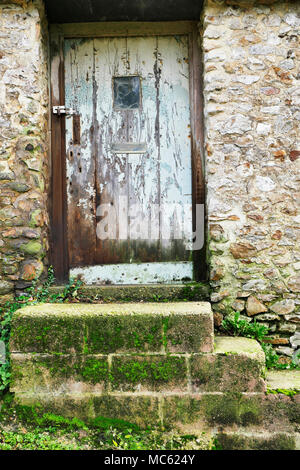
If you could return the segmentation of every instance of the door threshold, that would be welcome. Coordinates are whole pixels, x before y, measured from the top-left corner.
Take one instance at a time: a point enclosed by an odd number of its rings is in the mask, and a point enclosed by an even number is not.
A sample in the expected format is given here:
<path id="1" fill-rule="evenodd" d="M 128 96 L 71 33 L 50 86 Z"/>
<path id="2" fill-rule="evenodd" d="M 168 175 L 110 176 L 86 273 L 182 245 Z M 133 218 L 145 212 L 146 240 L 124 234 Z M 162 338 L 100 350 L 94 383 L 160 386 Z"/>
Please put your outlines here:
<path id="1" fill-rule="evenodd" d="M 162 284 L 179 284 L 193 280 L 193 262 L 188 261 L 184 262 L 163 262 L 141 263 L 131 263 L 89 266 L 85 267 L 77 267 L 70 270 L 70 278 L 75 278 L 79 277 L 86 285 L 105 285 L 109 284 L 116 285 L 129 285 Z"/>
<path id="2" fill-rule="evenodd" d="M 91 286 L 83 285 L 78 290 L 77 297 L 79 301 L 86 302 L 96 301 L 103 302 L 144 302 L 167 301 L 205 301 L 209 300 L 209 283 L 205 281 L 200 283 L 174 284 L 128 285 L 95 285 Z M 49 289 L 52 294 L 60 294 L 65 290 L 65 285 L 53 286 Z"/>

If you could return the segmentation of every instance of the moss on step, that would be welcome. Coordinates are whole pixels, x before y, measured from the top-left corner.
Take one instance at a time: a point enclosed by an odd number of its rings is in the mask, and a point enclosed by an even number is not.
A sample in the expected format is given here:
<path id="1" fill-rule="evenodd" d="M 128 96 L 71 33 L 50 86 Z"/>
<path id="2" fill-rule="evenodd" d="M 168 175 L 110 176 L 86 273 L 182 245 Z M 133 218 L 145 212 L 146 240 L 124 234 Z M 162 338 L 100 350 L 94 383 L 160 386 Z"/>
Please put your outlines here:
<path id="1" fill-rule="evenodd" d="M 11 352 L 63 353 L 106 354 L 118 352 L 161 352 L 164 346 L 169 345 L 168 335 L 179 338 L 182 331 L 182 343 L 175 348 L 181 352 L 194 351 L 207 351 L 212 349 L 212 341 L 213 325 L 210 304 L 201 302 L 188 303 L 126 304 L 95 305 L 79 304 L 45 304 L 29 306 L 19 310 L 13 315 L 11 342 Z M 191 334 L 186 333 L 193 318 L 193 330 Z M 168 319 L 168 327 L 166 331 L 166 319 Z"/>
<path id="2" fill-rule="evenodd" d="M 59 415 L 69 419 L 77 418 L 87 423 L 97 418 L 105 418 L 115 420 L 123 420 L 144 428 L 163 425 L 167 429 L 175 429 L 188 433 L 213 433 L 219 430 L 229 434 L 237 430 L 240 435 L 246 435 L 252 432 L 265 433 L 284 433 L 293 434 L 299 430 L 300 418 L 300 408 L 298 398 L 279 395 L 227 393 L 219 393 L 193 394 L 161 391 L 163 392 L 145 393 L 141 392 L 89 393 L 37 394 L 33 395 L 28 393 L 17 394 L 17 399 L 20 405 L 31 406 L 38 405 L 41 412 Z"/>
<path id="3" fill-rule="evenodd" d="M 209 282 L 203 282 L 201 283 L 193 283 L 177 285 L 148 285 L 100 286 L 83 286 L 79 289 L 77 297 L 83 302 L 89 302 L 93 301 L 106 302 L 156 302 L 185 301 L 204 301 L 209 300 L 210 292 Z M 61 294 L 64 290 L 65 286 L 55 286 L 50 288 L 50 294 Z"/>
<path id="4" fill-rule="evenodd" d="M 179 352 L 208 352 L 212 351 L 213 345 L 213 317 L 207 318 L 205 322 L 197 313 L 192 314 L 188 314 L 184 316 L 172 315 L 168 318 L 168 322 L 165 328 L 166 347 L 167 351 L 174 353 Z"/>
<path id="5" fill-rule="evenodd" d="M 259 396 L 245 396 L 240 393 L 228 393 L 219 395 L 209 394 L 198 395 L 166 397 L 164 405 L 164 422 L 179 426 L 190 424 L 197 427 L 197 423 L 202 423 L 203 429 L 211 429 L 211 427 L 220 425 L 229 427 L 237 425 L 247 426 L 255 424 L 256 425 L 260 424 L 263 420 L 262 407 Z"/>
<path id="6" fill-rule="evenodd" d="M 124 391 L 141 391 L 145 390 L 150 391 L 163 391 L 161 390 L 171 391 L 175 389 L 184 390 L 187 386 L 187 366 L 185 358 L 173 356 L 136 356 L 132 357 L 124 356 L 114 356 L 112 360 L 111 378 L 113 390 Z"/>
<path id="7" fill-rule="evenodd" d="M 267 387 L 272 390 L 279 390 L 294 391 L 300 393 L 300 370 L 291 370 L 275 371 L 269 370 L 271 371 L 267 371 L 266 377 Z"/>
<path id="8" fill-rule="evenodd" d="M 216 440 L 218 444 L 218 448 L 222 450 L 296 450 L 296 435 L 289 435 L 282 433 L 278 433 L 274 435 L 271 435 L 267 433 L 256 434 L 244 435 L 240 433 L 218 433 L 216 436 Z"/>
<path id="9" fill-rule="evenodd" d="M 99 392 L 107 389 L 109 377 L 109 373 L 108 360 L 106 356 L 99 357 L 79 356 L 70 355 L 66 356 L 54 355 L 26 355 L 16 354 L 12 356 L 12 376 L 11 391 L 17 393 L 66 393 L 74 391 L 82 393 L 95 390 Z"/>
<path id="10" fill-rule="evenodd" d="M 259 344 L 255 341 L 247 338 L 225 337 L 216 337 L 214 353 L 208 354 L 196 354 L 191 357 L 191 383 L 193 392 L 199 392 L 220 391 L 225 392 L 229 391 L 246 392 L 261 392 L 265 391 L 265 384 L 263 378 L 265 367 L 265 359 L 264 354 Z"/>
<path id="11" fill-rule="evenodd" d="M 33 407 L 38 409 L 41 414 L 49 413 L 62 416 L 68 419 L 76 418 L 86 423 L 108 422 L 115 423 L 131 423 L 131 430 L 135 427 L 147 428 L 161 425 L 161 415 L 159 398 L 155 396 L 144 395 L 113 395 L 105 394 L 97 395 L 93 394 L 77 395 L 66 394 L 62 395 L 51 395 L 47 394 L 35 395 L 24 394 L 16 399 L 16 403 L 20 406 Z"/>

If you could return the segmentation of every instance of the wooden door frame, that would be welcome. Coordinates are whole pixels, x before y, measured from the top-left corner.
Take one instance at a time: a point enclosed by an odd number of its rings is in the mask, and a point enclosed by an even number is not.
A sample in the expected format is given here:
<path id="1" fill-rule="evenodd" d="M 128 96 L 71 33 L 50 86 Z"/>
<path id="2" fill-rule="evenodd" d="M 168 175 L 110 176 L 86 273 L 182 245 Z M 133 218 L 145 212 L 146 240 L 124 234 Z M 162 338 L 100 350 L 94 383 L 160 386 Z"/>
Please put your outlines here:
<path id="1" fill-rule="evenodd" d="M 196 204 L 205 204 L 205 190 L 203 173 L 204 157 L 203 93 L 202 86 L 202 68 L 201 51 L 198 43 L 199 33 L 196 21 L 178 21 L 176 22 L 123 22 L 79 23 L 50 25 L 50 95 L 51 117 L 51 181 L 50 212 L 51 218 L 50 257 L 54 270 L 57 282 L 62 283 L 69 279 L 68 246 L 67 215 L 66 162 L 65 117 L 56 115 L 52 113 L 53 106 L 65 105 L 64 72 L 64 42 L 65 38 L 98 37 L 155 36 L 188 35 L 189 39 L 190 87 L 192 169 L 193 231 L 195 231 Z M 195 280 L 206 280 L 205 245 L 202 250 L 193 252 L 194 276 Z"/>

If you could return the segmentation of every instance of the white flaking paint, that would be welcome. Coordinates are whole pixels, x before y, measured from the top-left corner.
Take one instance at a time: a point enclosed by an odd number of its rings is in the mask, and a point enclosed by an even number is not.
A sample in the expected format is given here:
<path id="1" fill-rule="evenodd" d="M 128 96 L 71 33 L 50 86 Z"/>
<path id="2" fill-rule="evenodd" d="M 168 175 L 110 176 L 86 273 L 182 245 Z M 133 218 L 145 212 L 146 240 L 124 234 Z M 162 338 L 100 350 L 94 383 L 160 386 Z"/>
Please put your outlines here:
<path id="1" fill-rule="evenodd" d="M 131 285 L 136 284 L 177 283 L 193 279 L 193 262 L 163 262 L 161 263 L 121 264 L 115 265 L 102 265 L 86 267 L 79 267 L 70 270 L 70 278 L 80 277 L 84 283 L 89 285 L 94 284 L 101 285 L 99 284 Z"/>

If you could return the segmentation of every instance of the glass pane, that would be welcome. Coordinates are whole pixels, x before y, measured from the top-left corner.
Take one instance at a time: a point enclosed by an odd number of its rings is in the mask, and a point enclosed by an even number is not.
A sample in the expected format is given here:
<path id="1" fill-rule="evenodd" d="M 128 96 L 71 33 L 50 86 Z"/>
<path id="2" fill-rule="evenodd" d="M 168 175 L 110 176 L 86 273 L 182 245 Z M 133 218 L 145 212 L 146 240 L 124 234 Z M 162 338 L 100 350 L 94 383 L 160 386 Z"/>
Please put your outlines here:
<path id="1" fill-rule="evenodd" d="M 137 76 L 125 77 L 114 77 L 114 107 L 117 109 L 138 109 L 140 105 L 140 78 Z"/>

